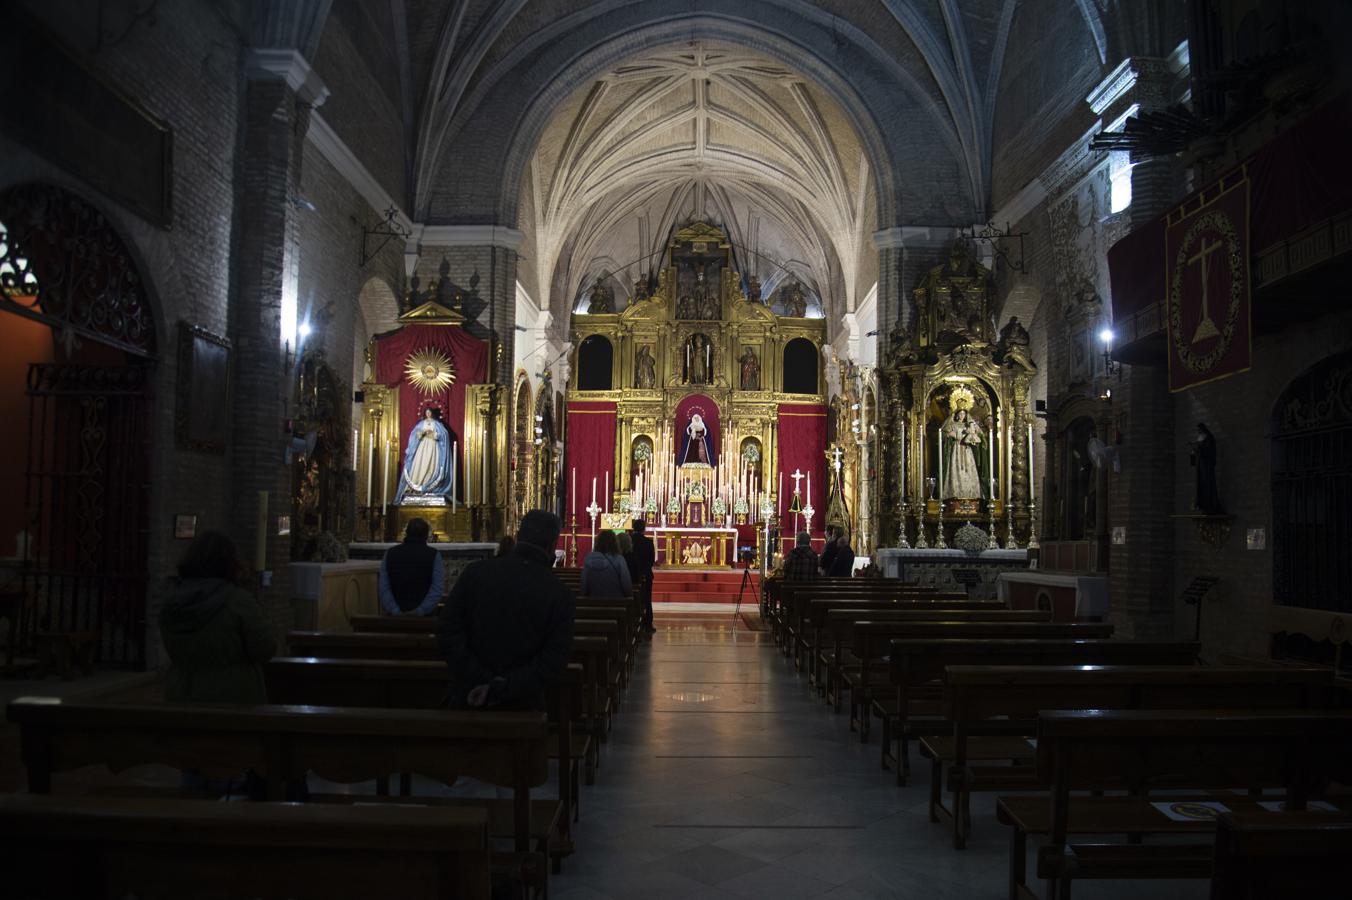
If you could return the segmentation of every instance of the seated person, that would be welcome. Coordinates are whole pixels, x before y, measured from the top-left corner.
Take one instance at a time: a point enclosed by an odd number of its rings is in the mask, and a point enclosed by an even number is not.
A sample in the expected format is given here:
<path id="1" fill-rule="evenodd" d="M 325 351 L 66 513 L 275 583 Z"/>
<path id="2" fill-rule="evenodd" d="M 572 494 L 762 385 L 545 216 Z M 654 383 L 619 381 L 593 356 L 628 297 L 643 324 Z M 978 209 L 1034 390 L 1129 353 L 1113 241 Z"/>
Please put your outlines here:
<path id="1" fill-rule="evenodd" d="M 632 581 L 627 562 L 621 553 L 617 536 L 613 531 L 605 530 L 596 535 L 595 549 L 585 557 L 581 571 L 580 592 L 581 597 L 610 598 L 628 598 L 632 592 Z"/>
<path id="2" fill-rule="evenodd" d="M 379 602 L 385 614 L 427 616 L 433 614 L 442 597 L 444 580 L 444 564 L 438 552 L 427 544 L 431 526 L 422 518 L 413 518 L 408 522 L 403 542 L 388 550 L 381 562 L 378 585 Z"/>
<path id="3" fill-rule="evenodd" d="M 795 548 L 791 551 L 785 563 L 784 574 L 785 580 L 815 580 L 818 575 L 819 560 L 818 555 L 811 547 L 811 539 L 808 532 L 800 532 L 797 536 Z"/>

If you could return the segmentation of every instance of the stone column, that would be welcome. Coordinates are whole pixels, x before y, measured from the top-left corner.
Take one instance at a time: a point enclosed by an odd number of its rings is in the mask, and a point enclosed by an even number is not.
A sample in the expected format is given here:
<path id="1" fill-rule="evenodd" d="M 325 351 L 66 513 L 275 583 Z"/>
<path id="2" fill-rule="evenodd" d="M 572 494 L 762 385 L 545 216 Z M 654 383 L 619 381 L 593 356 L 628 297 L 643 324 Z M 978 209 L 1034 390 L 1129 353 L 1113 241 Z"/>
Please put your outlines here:
<path id="1" fill-rule="evenodd" d="M 499 433 L 498 421 L 510 415 L 516 323 L 517 251 L 524 237 L 515 229 L 493 225 L 463 225 L 455 226 L 418 226 L 415 236 L 418 248 L 417 273 L 424 285 L 446 276 L 463 297 L 467 332 L 489 343 L 488 382 L 502 386 L 486 413 L 488 434 L 495 435 Z M 477 536 L 485 541 L 501 536 L 506 524 L 507 496 L 495 496 L 489 514 L 475 523 Z M 504 447 L 493 447 L 488 455 L 489 483 L 496 486 L 510 457 L 510 427 Z"/>
<path id="2" fill-rule="evenodd" d="M 295 202 L 310 111 L 328 95 L 299 52 L 287 49 L 256 49 L 247 60 L 236 197 L 230 334 L 232 345 L 232 495 L 230 530 L 245 561 L 272 574 L 261 595 L 278 632 L 290 628 L 290 538 L 277 535 L 277 517 L 291 515 L 291 479 L 284 455 L 285 425 L 297 351 L 298 222 Z M 260 532 L 266 557 L 259 560 Z"/>

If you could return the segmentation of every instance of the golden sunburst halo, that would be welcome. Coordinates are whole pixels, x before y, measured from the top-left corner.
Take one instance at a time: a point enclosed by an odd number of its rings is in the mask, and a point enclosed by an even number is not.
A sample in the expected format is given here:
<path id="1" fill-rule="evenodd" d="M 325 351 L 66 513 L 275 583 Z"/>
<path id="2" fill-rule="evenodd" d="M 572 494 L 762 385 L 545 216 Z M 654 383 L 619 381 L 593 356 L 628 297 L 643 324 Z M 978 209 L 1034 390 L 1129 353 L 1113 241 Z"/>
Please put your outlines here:
<path id="1" fill-rule="evenodd" d="M 974 396 L 971 390 L 964 386 L 958 386 L 953 389 L 950 394 L 950 404 L 954 410 L 961 409 L 971 409 L 974 402 Z"/>
<path id="2" fill-rule="evenodd" d="M 452 360 L 440 351 L 429 348 L 425 348 L 412 353 L 406 361 L 405 373 L 410 384 L 421 393 L 428 395 L 434 395 L 448 389 L 455 379 L 455 372 Z"/>

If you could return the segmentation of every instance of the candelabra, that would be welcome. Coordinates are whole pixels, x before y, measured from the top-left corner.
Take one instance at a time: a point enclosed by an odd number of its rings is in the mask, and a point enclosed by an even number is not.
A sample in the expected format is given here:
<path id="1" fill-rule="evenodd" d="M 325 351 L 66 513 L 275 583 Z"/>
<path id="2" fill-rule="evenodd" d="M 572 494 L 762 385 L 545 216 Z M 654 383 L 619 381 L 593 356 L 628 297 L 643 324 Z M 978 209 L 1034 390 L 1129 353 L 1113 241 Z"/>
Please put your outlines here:
<path id="1" fill-rule="evenodd" d="M 948 549 L 945 539 L 944 532 L 944 503 L 941 498 L 938 503 L 938 518 L 936 540 L 934 545 L 935 549 Z"/>
<path id="2" fill-rule="evenodd" d="M 1028 508 L 1029 508 L 1030 529 L 1027 546 L 1029 550 L 1039 549 L 1040 545 L 1036 533 L 1035 515 L 1036 503 L 1030 500 Z"/>
<path id="3" fill-rule="evenodd" d="M 597 517 L 603 509 L 593 500 L 591 503 L 584 511 L 588 512 L 591 522 L 591 545 L 593 549 L 595 545 Z"/>
<path id="4" fill-rule="evenodd" d="M 1005 549 L 1014 550 L 1020 549 L 1015 535 L 1014 526 L 1013 511 L 1014 505 L 1011 498 L 1006 502 L 1007 520 L 1007 535 Z"/>
<path id="5" fill-rule="evenodd" d="M 805 530 L 810 533 L 811 529 L 811 524 L 815 511 L 815 509 L 809 504 L 803 508 L 802 512 L 805 518 Z"/>
<path id="6" fill-rule="evenodd" d="M 570 511 L 569 541 L 568 544 L 568 565 L 571 567 L 577 567 L 577 562 L 576 517 L 575 512 Z"/>
<path id="7" fill-rule="evenodd" d="M 903 495 L 900 502 L 899 529 L 898 547 L 902 549 L 910 549 L 907 537 L 906 521 L 908 510 L 908 504 L 906 499 Z"/>

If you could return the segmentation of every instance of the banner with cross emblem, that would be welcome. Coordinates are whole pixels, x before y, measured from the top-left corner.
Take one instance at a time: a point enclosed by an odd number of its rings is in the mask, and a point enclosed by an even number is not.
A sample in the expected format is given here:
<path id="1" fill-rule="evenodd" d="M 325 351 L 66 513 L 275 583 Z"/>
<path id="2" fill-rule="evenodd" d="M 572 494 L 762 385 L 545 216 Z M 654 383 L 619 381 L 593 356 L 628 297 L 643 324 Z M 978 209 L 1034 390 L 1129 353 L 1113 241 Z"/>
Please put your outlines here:
<path id="1" fill-rule="evenodd" d="M 1165 234 L 1166 254 L 1169 390 L 1177 392 L 1250 369 L 1251 362 L 1251 297 L 1249 259 L 1249 213 L 1250 181 L 1242 169 L 1168 214 Z"/>

